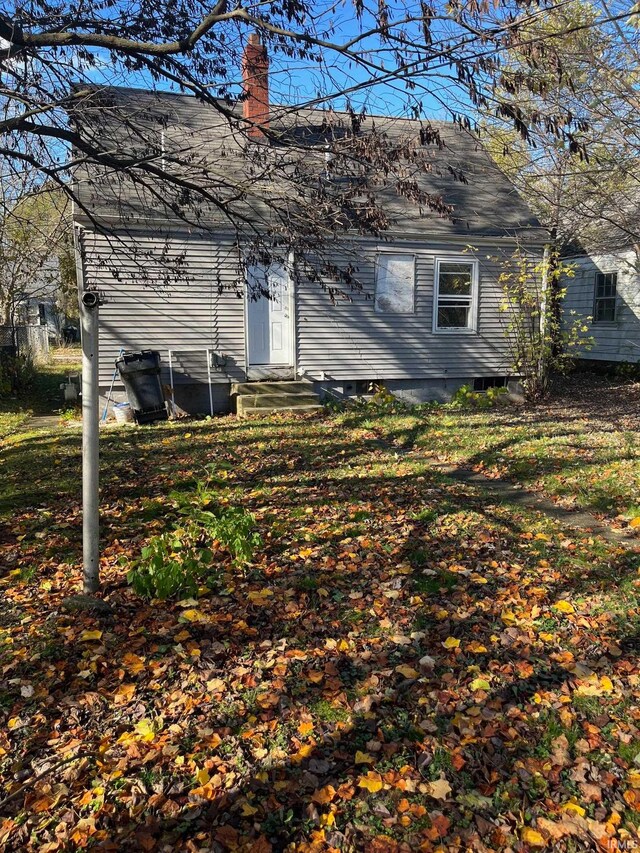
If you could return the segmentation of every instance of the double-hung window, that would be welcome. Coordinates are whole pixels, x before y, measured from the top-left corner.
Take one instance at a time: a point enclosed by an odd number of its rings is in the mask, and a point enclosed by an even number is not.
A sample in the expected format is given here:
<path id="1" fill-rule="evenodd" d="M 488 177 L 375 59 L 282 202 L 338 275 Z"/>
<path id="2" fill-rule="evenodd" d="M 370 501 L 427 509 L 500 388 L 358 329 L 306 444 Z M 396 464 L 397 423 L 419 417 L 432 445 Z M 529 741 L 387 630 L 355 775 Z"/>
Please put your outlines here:
<path id="1" fill-rule="evenodd" d="M 475 260 L 451 258 L 436 259 L 435 268 L 435 278 L 433 324 L 433 332 L 474 331 L 476 326 L 478 274 L 478 266 Z"/>
<path id="2" fill-rule="evenodd" d="M 600 272 L 596 274 L 594 310 L 594 322 L 610 322 L 615 321 L 616 315 L 617 272 Z"/>
<path id="3" fill-rule="evenodd" d="M 415 256 L 411 254 L 384 252 L 377 255 L 375 290 L 375 309 L 377 313 L 410 314 L 415 312 Z"/>

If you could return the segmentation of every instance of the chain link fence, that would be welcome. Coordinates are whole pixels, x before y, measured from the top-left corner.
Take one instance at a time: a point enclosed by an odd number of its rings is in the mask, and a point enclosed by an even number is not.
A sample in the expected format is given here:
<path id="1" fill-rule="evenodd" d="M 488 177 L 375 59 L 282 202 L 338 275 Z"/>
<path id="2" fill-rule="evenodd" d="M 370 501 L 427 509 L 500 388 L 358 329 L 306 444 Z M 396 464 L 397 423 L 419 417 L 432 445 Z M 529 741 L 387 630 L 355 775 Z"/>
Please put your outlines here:
<path id="1" fill-rule="evenodd" d="M 49 353 L 49 336 L 47 327 L 38 325 L 18 325 L 14 326 L 0 326 L 0 350 L 7 352 L 13 352 L 23 355 L 30 354 L 33 359 L 38 361 L 47 360 Z"/>

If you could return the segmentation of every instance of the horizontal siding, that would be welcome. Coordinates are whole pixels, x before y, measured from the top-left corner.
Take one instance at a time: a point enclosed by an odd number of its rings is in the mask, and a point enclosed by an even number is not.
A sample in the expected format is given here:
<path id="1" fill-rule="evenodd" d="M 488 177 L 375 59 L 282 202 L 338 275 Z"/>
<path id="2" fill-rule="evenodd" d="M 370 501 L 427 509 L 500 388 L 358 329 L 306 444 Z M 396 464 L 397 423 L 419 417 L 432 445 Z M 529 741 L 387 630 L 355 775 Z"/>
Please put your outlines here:
<path id="1" fill-rule="evenodd" d="M 593 341 L 591 348 L 579 352 L 580 358 L 607 361 L 625 361 L 640 362 L 640 275 L 637 268 L 637 257 L 633 248 L 614 254 L 569 259 L 566 263 L 573 267 L 574 276 L 563 277 L 562 286 L 567 290 L 563 303 L 563 318 L 565 327 L 569 327 L 579 319 L 588 326 L 588 335 Z M 594 323 L 589 320 L 594 312 L 596 273 L 618 271 L 616 321 Z"/>
<path id="2" fill-rule="evenodd" d="M 108 237 L 85 231 L 83 240 L 84 285 L 100 290 L 103 300 L 100 310 L 100 352 L 99 365 L 100 387 L 108 386 L 112 378 L 115 360 L 121 348 L 128 350 L 153 349 L 160 351 L 163 367 L 163 381 L 168 383 L 168 349 L 174 350 L 174 382 L 207 381 L 206 347 L 227 358 L 222 370 L 212 369 L 212 382 L 235 381 L 244 377 L 245 364 L 243 299 L 237 296 L 238 268 L 232 244 L 217 244 L 191 236 L 175 237 L 167 241 L 145 235 L 127 235 Z"/>
<path id="3" fill-rule="evenodd" d="M 364 245 L 358 264 L 358 276 L 363 286 L 362 292 L 351 292 L 352 302 L 339 301 L 332 305 L 329 296 L 313 283 L 300 284 L 297 303 L 298 369 L 313 378 L 344 379 L 424 379 L 428 378 L 486 376 L 509 372 L 510 361 L 506 337 L 506 316 L 500 309 L 502 295 L 499 283 L 501 249 L 483 248 L 482 252 L 465 252 L 463 256 L 479 260 L 478 324 L 476 333 L 432 333 L 435 258 L 461 254 L 461 249 L 446 243 L 435 244 L 427 248 L 422 244 L 402 244 L 402 250 L 416 253 L 415 314 L 376 314 L 374 306 L 376 246 Z"/>
<path id="4" fill-rule="evenodd" d="M 173 235 L 167 242 L 149 233 L 106 238 L 86 231 L 83 238 L 85 287 L 97 287 L 105 299 L 100 311 L 100 385 L 105 388 L 110 383 L 119 349 L 159 349 L 167 382 L 168 349 L 176 350 L 176 383 L 207 380 L 205 347 L 227 358 L 225 367 L 211 373 L 214 382 L 238 381 L 245 377 L 244 300 L 237 295 L 239 269 L 232 241 Z M 356 265 L 363 290 L 350 293 L 352 301 L 332 302 L 329 293 L 320 284 L 304 280 L 296 286 L 296 365 L 299 373 L 317 379 L 426 379 L 500 375 L 510 371 L 510 360 L 506 338 L 506 317 L 500 310 L 502 295 L 498 280 L 501 269 L 499 258 L 506 249 L 488 246 L 464 255 L 479 260 L 478 328 L 476 333 L 432 333 L 432 325 L 435 258 L 463 254 L 463 247 L 437 240 L 427 247 L 421 243 L 394 244 L 399 250 L 416 253 L 415 313 L 411 315 L 376 314 L 374 304 L 374 263 L 377 245 L 363 240 L 348 260 Z M 323 258 L 344 265 L 345 255 Z M 180 272 L 172 275 L 177 261 Z"/>

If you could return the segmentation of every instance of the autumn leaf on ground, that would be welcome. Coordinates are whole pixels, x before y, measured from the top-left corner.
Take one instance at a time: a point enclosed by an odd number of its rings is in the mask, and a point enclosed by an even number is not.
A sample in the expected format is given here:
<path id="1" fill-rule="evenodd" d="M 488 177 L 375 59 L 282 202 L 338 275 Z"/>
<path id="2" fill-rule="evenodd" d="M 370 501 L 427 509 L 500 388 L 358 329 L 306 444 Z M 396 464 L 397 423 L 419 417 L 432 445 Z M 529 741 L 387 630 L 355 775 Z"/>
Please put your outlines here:
<path id="1" fill-rule="evenodd" d="M 140 741 L 150 743 L 155 739 L 157 730 L 153 721 L 149 719 L 143 719 L 136 724 L 133 731 L 123 733 L 117 741 L 126 745 L 136 741 Z"/>
<path id="2" fill-rule="evenodd" d="M 509 476 L 535 490 L 556 489 L 559 502 L 592 503 L 623 526 L 637 514 L 628 496 L 637 492 L 639 456 L 617 421 L 639 436 L 640 386 L 626 386 L 627 414 L 605 417 L 606 429 L 582 416 L 572 376 L 570 401 L 561 409 L 553 395 L 535 407 L 466 411 L 444 406 L 382 414 L 369 404 L 329 413 L 189 422 L 189 444 L 179 423 L 103 432 L 101 569 L 111 612 L 69 612 L 59 604 L 77 590 L 81 555 L 80 432 L 65 428 L 4 443 L 0 590 L 2 595 L 0 768 L 5 801 L 0 827 L 0 848 L 14 851 L 107 848 L 115 843 L 152 850 L 210 849 L 263 853 L 289 846 L 311 851 L 350 846 L 365 851 L 567 849 L 635 838 L 640 807 L 639 663 L 632 624 L 640 605 L 636 554 L 595 530 L 570 532 L 561 521 L 517 503 L 489 501 L 482 483 L 459 483 L 436 470 L 426 448 L 445 461 Z M 192 507 L 210 518 L 247 521 L 262 539 L 249 564 L 239 567 L 222 541 L 202 532 L 193 555 L 197 574 L 189 588 L 163 601 L 137 592 L 126 580 L 145 547 L 179 530 L 183 547 Z"/>
<path id="3" fill-rule="evenodd" d="M 195 773 L 195 778 L 199 786 L 204 786 L 208 781 L 209 783 L 210 775 L 206 768 L 201 768 Z"/>
<path id="4" fill-rule="evenodd" d="M 324 678 L 324 673 L 316 670 L 311 670 L 306 673 L 306 678 L 311 682 L 316 684 L 321 682 Z"/>
<path id="5" fill-rule="evenodd" d="M 442 800 L 448 799 L 452 791 L 451 786 L 447 780 L 443 778 L 429 783 L 427 792 L 429 796 L 435 799 Z"/>
<path id="6" fill-rule="evenodd" d="M 316 746 L 312 743 L 308 744 L 304 744 L 298 749 L 296 753 L 291 756 L 292 763 L 296 764 L 300 763 L 309 757 L 313 752 Z"/>
<path id="7" fill-rule="evenodd" d="M 312 796 L 313 801 L 321 805 L 325 805 L 331 802 L 336 797 L 336 789 L 332 785 L 328 785 L 315 791 Z"/>
<path id="8" fill-rule="evenodd" d="M 127 704 L 133 697 L 137 687 L 133 684 L 122 684 L 116 691 L 114 695 L 114 701 L 118 704 Z"/>
<path id="9" fill-rule="evenodd" d="M 126 670 L 132 675 L 138 674 L 144 670 L 144 662 L 138 655 L 131 653 L 126 653 L 123 658 L 123 664 Z"/>
<path id="10" fill-rule="evenodd" d="M 592 696 L 596 697 L 613 692 L 613 685 L 610 679 L 606 675 L 599 678 L 596 674 L 592 674 L 589 678 L 579 683 L 575 692 L 580 695 L 585 696 Z"/>
<path id="11" fill-rule="evenodd" d="M 269 602 L 269 600 L 274 594 L 271 589 L 266 588 L 261 590 L 248 592 L 248 599 L 251 603 L 257 606 L 266 606 Z"/>
<path id="12" fill-rule="evenodd" d="M 413 668 L 405 664 L 406 665 L 400 665 L 396 667 L 396 671 L 408 679 L 411 679 L 419 677 L 419 673 Z"/>
<path id="13" fill-rule="evenodd" d="M 566 614 L 571 614 L 575 612 L 575 609 L 571 603 L 565 600 L 560 600 L 553 605 L 553 609 Z"/>
<path id="14" fill-rule="evenodd" d="M 571 801 L 566 803 L 562 807 L 563 811 L 578 815 L 583 818 L 587 811 L 581 806 L 577 803 Z"/>
<path id="15" fill-rule="evenodd" d="M 382 789 L 383 783 L 380 774 L 374 771 L 369 771 L 365 776 L 361 776 L 358 781 L 358 787 L 363 788 L 372 793 L 376 793 Z"/>
<path id="16" fill-rule="evenodd" d="M 103 634 L 102 630 L 85 630 L 79 635 L 79 640 L 83 642 L 86 641 L 96 641 L 101 639 Z"/>
<path id="17" fill-rule="evenodd" d="M 541 848 L 546 846 L 546 841 L 540 832 L 529 827 L 525 827 L 522 831 L 521 835 L 522 841 L 531 846 L 537 848 Z"/>
<path id="18" fill-rule="evenodd" d="M 186 620 L 189 622 L 204 622 L 209 620 L 209 616 L 200 610 L 196 609 L 190 609 L 184 610 L 181 614 L 181 618 Z"/>

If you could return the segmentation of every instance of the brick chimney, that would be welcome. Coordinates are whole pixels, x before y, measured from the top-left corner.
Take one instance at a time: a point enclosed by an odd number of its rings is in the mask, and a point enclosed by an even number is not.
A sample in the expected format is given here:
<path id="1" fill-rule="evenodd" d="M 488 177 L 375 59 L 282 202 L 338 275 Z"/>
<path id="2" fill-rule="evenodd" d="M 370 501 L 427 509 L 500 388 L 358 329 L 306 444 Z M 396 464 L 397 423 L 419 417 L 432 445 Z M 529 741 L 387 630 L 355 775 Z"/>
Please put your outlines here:
<path id="1" fill-rule="evenodd" d="M 243 117 L 250 123 L 248 127 L 248 135 L 256 140 L 264 135 L 263 130 L 269 128 L 269 105 L 268 72 L 269 64 L 266 48 L 261 44 L 259 35 L 254 33 L 249 36 L 242 61 L 242 68 L 243 88 L 245 95 L 243 102 Z"/>

